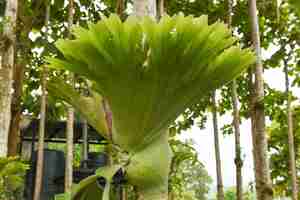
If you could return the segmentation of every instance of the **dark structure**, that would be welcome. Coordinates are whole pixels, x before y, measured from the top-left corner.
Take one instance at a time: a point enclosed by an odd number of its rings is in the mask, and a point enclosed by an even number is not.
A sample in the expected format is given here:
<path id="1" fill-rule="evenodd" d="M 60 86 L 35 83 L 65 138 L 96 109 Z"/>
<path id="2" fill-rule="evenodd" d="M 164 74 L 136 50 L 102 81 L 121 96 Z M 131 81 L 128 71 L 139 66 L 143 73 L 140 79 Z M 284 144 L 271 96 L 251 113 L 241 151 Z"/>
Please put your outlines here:
<path id="1" fill-rule="evenodd" d="M 45 134 L 45 142 L 61 143 L 65 143 L 66 123 L 65 121 L 47 121 L 45 127 L 46 127 Z M 21 140 L 22 142 L 27 141 L 38 141 L 38 137 L 39 120 L 32 120 L 30 124 L 25 128 L 21 130 Z M 88 128 L 88 140 L 89 144 L 99 144 L 106 143 L 104 138 L 93 128 L 90 125 Z M 74 143 L 82 143 L 83 123 L 79 122 L 75 122 L 74 125 Z"/>
<path id="2" fill-rule="evenodd" d="M 46 200 L 53 200 L 56 194 L 63 193 L 64 189 L 65 161 L 64 152 L 57 150 L 44 149 L 44 158 L 43 179 L 41 199 Z M 26 200 L 32 200 L 33 196 L 36 169 L 37 153 L 35 150 L 35 144 L 37 140 L 39 121 L 34 119 L 26 128 L 21 130 L 21 144 L 20 153 L 22 153 L 22 145 L 25 143 L 31 143 L 31 168 L 27 172 L 25 192 L 24 195 Z M 83 179 L 95 173 L 95 169 L 106 165 L 108 160 L 107 155 L 102 152 L 90 152 L 87 159 L 81 161 L 81 165 L 79 169 L 74 169 L 74 182 L 77 183 Z M 54 122 L 49 121 L 46 123 L 45 142 L 56 143 L 65 143 L 66 122 L 62 121 Z M 88 127 L 88 137 L 87 141 L 83 141 L 83 123 L 74 123 L 74 143 L 81 143 L 86 142 L 89 144 L 105 144 L 107 143 L 103 137 L 95 131 L 92 127 Z"/>
<path id="3" fill-rule="evenodd" d="M 65 161 L 64 153 L 60 151 L 54 150 L 45 149 L 44 152 L 43 178 L 42 183 L 42 190 L 40 198 L 44 200 L 53 200 L 55 195 L 56 194 L 63 193 L 64 189 L 64 185 Z M 30 170 L 28 170 L 26 178 L 25 199 L 29 200 L 33 200 L 33 195 L 35 184 L 36 167 L 37 157 L 37 152 L 34 152 L 32 158 L 32 164 Z"/>

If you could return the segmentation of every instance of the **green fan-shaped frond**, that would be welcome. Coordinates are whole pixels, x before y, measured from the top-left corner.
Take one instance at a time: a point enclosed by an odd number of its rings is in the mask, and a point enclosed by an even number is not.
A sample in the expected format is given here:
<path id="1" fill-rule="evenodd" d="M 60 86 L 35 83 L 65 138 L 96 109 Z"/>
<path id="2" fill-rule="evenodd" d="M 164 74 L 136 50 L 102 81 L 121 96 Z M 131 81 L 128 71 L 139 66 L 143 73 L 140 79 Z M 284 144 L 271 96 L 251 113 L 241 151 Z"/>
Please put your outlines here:
<path id="1" fill-rule="evenodd" d="M 300 1 L 298 0 L 290 0 L 289 2 L 294 6 L 295 10 L 298 14 L 299 16 L 300 14 Z"/>
<path id="2" fill-rule="evenodd" d="M 50 66 L 65 69 L 84 76 L 94 82 L 98 91 L 108 100 L 113 116 L 113 140 L 126 150 L 136 150 L 157 138 L 162 129 L 166 128 L 183 111 L 213 90 L 233 79 L 254 61 L 254 55 L 249 49 L 243 50 L 235 46 L 235 40 L 231 35 L 231 31 L 227 29 L 225 24 L 219 22 L 209 25 L 206 15 L 196 18 L 180 15 L 172 17 L 165 16 L 158 22 L 146 17 L 140 21 L 134 17 L 130 17 L 123 23 L 115 14 L 95 24 L 90 24 L 88 29 L 74 28 L 75 40 L 61 40 L 57 42 L 57 47 L 64 54 L 64 59 L 49 58 Z"/>
<path id="3" fill-rule="evenodd" d="M 57 99 L 60 99 L 70 104 L 79 112 L 86 118 L 90 125 L 92 125 L 95 129 L 99 133 L 104 137 L 108 139 L 108 128 L 106 122 L 106 117 L 105 112 L 103 106 L 103 99 L 98 93 L 94 92 L 88 97 L 81 95 L 72 87 L 63 81 L 59 79 L 54 79 L 47 83 L 47 89 L 51 94 L 51 95 Z"/>

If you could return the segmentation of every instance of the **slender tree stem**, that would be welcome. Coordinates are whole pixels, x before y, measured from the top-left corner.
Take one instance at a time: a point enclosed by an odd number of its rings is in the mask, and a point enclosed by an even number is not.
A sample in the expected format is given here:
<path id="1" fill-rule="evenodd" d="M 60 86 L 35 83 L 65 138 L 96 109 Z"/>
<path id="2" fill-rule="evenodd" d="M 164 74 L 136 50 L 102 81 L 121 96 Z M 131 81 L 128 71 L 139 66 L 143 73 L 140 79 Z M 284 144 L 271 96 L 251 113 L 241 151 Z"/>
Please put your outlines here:
<path id="1" fill-rule="evenodd" d="M 120 17 L 121 19 L 123 17 L 124 5 L 125 7 L 124 2 L 124 0 L 117 0 L 116 12 Z"/>
<path id="2" fill-rule="evenodd" d="M 148 16 L 150 16 L 155 19 L 157 15 L 157 11 L 156 0 L 135 0 L 133 3 L 134 16 L 135 15 L 139 17 Z"/>
<path id="3" fill-rule="evenodd" d="M 65 192 L 67 193 L 71 193 L 71 191 L 73 180 L 73 143 L 74 123 L 74 109 L 71 105 L 67 105 L 67 117 L 66 138 L 67 144 L 66 149 L 66 160 L 65 181 Z M 71 38 L 71 29 L 73 25 L 74 9 L 74 0 L 69 0 L 68 27 L 68 37 Z M 71 74 L 70 78 L 74 86 L 74 76 L 72 75 Z"/>
<path id="4" fill-rule="evenodd" d="M 46 115 L 47 95 L 46 86 L 47 88 L 47 70 L 45 66 L 46 65 L 42 65 L 42 71 L 41 82 L 42 92 L 40 110 L 39 130 L 38 149 L 37 155 L 36 174 L 35 182 L 34 195 L 34 200 L 40 200 L 40 196 L 42 189 L 44 162 L 44 141 L 45 131 Z M 45 25 L 46 29 L 45 34 L 47 40 L 50 15 L 50 4 L 47 4 L 45 20 Z"/>
<path id="5" fill-rule="evenodd" d="M 270 177 L 269 166 L 267 152 L 267 139 L 265 131 L 265 122 L 264 105 L 263 101 L 264 97 L 264 89 L 263 70 L 263 66 L 261 56 L 261 51 L 258 20 L 256 0 L 249 0 L 249 10 L 251 25 L 251 34 L 253 46 L 255 50 L 257 59 L 254 72 L 255 76 L 255 81 L 253 93 L 252 98 L 252 104 L 251 109 L 253 109 L 251 113 L 253 134 L 255 136 L 253 137 L 255 145 L 255 154 L 254 158 L 256 159 L 256 184 L 257 200 L 268 200 L 272 199 L 273 194 Z"/>
<path id="6" fill-rule="evenodd" d="M 83 136 L 82 151 L 82 159 L 85 161 L 89 158 L 88 157 L 88 124 L 86 119 L 84 119 L 82 120 L 83 128 Z M 84 163 L 84 167 L 86 168 L 87 166 L 86 162 L 85 162 Z"/>
<path id="7" fill-rule="evenodd" d="M 289 163 L 292 181 L 292 199 L 294 200 L 298 200 L 298 193 L 297 174 L 295 156 L 294 134 L 293 127 L 293 113 L 291 105 L 291 100 L 292 102 L 290 91 L 289 85 L 290 85 L 289 81 L 288 68 L 288 62 L 285 58 L 284 63 L 285 82 L 286 90 L 286 98 L 287 102 L 286 106 L 287 114 L 288 137 L 289 158 Z"/>
<path id="8" fill-rule="evenodd" d="M 165 1 L 163 0 L 159 0 L 158 7 L 158 17 L 161 18 L 165 13 Z"/>
<path id="9" fill-rule="evenodd" d="M 234 127 L 235 143 L 235 155 L 236 175 L 236 196 L 237 200 L 242 200 L 243 192 L 242 172 L 243 161 L 241 157 L 241 153 L 240 134 L 240 118 L 238 104 L 237 87 L 235 79 L 232 83 L 232 91 L 233 111 L 233 123 Z"/>
<path id="10" fill-rule="evenodd" d="M 217 198 L 219 200 L 224 200 L 225 197 L 224 196 L 223 184 L 222 175 L 221 162 L 220 149 L 219 134 L 218 127 L 217 108 L 215 90 L 212 95 L 212 108 L 213 120 L 214 136 L 215 154 L 216 160 L 216 164 L 217 182 L 217 191 L 218 189 Z"/>
<path id="11" fill-rule="evenodd" d="M 242 200 L 243 192 L 242 171 L 243 161 L 241 157 L 241 153 L 240 134 L 240 115 L 238 105 L 239 102 L 238 97 L 236 80 L 233 80 L 231 86 L 231 96 L 233 104 L 233 122 L 235 141 L 235 155 L 236 175 L 236 199 L 238 200 Z M 227 4 L 228 4 L 228 25 L 230 28 L 232 24 L 233 4 L 232 0 L 228 0 Z"/>

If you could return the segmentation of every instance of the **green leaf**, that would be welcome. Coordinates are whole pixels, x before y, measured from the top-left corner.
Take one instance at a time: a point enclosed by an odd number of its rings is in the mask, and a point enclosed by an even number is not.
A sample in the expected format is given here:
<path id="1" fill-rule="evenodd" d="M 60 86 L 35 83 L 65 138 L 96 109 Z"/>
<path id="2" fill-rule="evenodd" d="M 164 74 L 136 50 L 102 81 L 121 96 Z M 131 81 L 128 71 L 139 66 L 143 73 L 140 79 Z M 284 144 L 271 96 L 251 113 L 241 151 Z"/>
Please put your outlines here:
<path id="1" fill-rule="evenodd" d="M 119 165 L 115 165 L 113 166 L 109 166 L 97 169 L 96 174 L 99 177 L 104 177 L 106 179 L 106 183 L 103 195 L 103 200 L 109 200 L 110 194 L 110 190 L 111 182 L 113 178 L 117 171 L 121 169 L 121 166 Z"/>
<path id="2" fill-rule="evenodd" d="M 55 200 L 71 200 L 71 194 L 69 193 L 65 193 L 61 194 L 55 195 Z"/>
<path id="3" fill-rule="evenodd" d="M 248 49 L 242 50 L 236 43 L 236 39 L 231 36 L 231 31 L 227 29 L 225 24 L 219 22 L 209 25 L 207 16 L 197 17 L 178 15 L 173 17 L 165 16 L 158 22 L 146 17 L 142 21 L 130 16 L 124 23 L 117 16 L 113 15 L 95 24 L 89 24 L 88 29 L 78 28 L 74 30 L 76 38 L 72 40 L 60 40 L 56 45 L 65 58 L 48 58 L 50 67 L 69 70 L 85 77 L 94 83 L 95 90 L 108 101 L 113 116 L 113 142 L 123 150 L 129 152 L 130 158 L 126 170 L 129 183 L 138 187 L 139 191 L 145 195 L 145 199 L 159 199 L 161 193 L 167 193 L 168 174 L 172 155 L 168 142 L 167 128 L 180 114 L 206 97 L 210 92 L 227 83 L 236 77 L 255 61 L 254 54 Z M 96 103 L 90 104 L 69 88 L 56 84 L 50 92 L 59 95 L 82 112 L 86 112 L 87 119 L 91 125 L 96 126 L 97 122 L 93 112 L 97 113 L 99 108 Z M 118 167 L 104 168 L 95 175 L 86 179 L 79 184 L 74 194 L 79 195 L 88 194 L 87 189 L 95 185 L 96 177 L 103 176 L 108 180 L 112 178 Z M 110 187 L 109 180 L 104 191 L 103 198 L 108 199 Z M 183 155 L 186 159 L 192 155 Z"/>
<path id="4" fill-rule="evenodd" d="M 90 24 L 88 29 L 78 28 L 74 30 L 76 40 L 60 40 L 56 45 L 65 57 L 64 59 L 48 58 L 50 66 L 71 71 L 84 76 L 94 82 L 101 95 L 107 99 L 112 111 L 113 121 L 114 141 L 126 150 L 137 150 L 138 144 L 146 144 L 157 138 L 159 133 L 171 123 L 188 107 L 196 103 L 210 92 L 236 77 L 254 62 L 254 54 L 248 50 L 243 50 L 238 47 L 233 46 L 236 39 L 231 36 L 231 32 L 227 29 L 225 24 L 218 22 L 208 26 L 207 16 L 196 18 L 180 15 L 172 17 L 166 16 L 161 19 L 159 23 L 147 17 L 139 21 L 133 17 L 128 18 L 123 24 L 117 16 L 113 15 L 95 24 Z"/>
<path id="5" fill-rule="evenodd" d="M 84 196 L 87 195 L 87 191 L 92 188 L 98 184 L 96 182 L 99 177 L 101 177 L 105 178 L 106 182 L 106 183 L 102 197 L 103 200 L 109 200 L 110 192 L 110 187 L 113 176 L 115 175 L 117 171 L 121 169 L 121 166 L 119 165 L 115 165 L 111 166 L 108 166 L 97 169 L 96 174 L 85 179 L 75 186 L 73 191 L 72 192 L 72 199 L 80 199 Z M 98 187 L 96 190 L 100 190 Z M 93 196 L 96 198 L 98 199 L 98 197 Z"/>
<path id="6" fill-rule="evenodd" d="M 106 122 L 104 109 L 102 104 L 103 98 L 97 93 L 92 93 L 91 97 L 86 97 L 81 95 L 73 88 L 62 80 L 58 79 L 54 79 L 47 84 L 47 88 L 51 95 L 56 98 L 63 100 L 71 105 L 86 118 L 91 125 L 96 129 L 98 133 L 107 138 L 108 138 L 108 130 Z"/>

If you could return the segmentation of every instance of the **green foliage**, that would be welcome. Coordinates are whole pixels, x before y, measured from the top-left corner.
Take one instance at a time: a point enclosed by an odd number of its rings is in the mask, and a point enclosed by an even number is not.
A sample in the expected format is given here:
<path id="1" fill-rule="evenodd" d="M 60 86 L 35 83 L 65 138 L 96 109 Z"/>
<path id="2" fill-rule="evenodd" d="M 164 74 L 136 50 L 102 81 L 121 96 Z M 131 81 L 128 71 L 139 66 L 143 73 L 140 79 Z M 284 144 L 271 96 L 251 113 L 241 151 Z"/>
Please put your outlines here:
<path id="1" fill-rule="evenodd" d="M 15 200 L 21 200 L 22 198 L 24 186 L 24 179 L 25 173 L 29 166 L 19 159 L 14 157 L 9 157 L 11 158 L 0 158 L 0 199 Z"/>
<path id="2" fill-rule="evenodd" d="M 0 1 L 0 17 L 4 16 L 5 9 L 6 1 Z"/>
<path id="3" fill-rule="evenodd" d="M 172 126 L 171 126 L 174 131 L 175 134 L 180 133 L 181 131 L 190 129 L 191 127 L 195 125 L 199 127 L 200 129 L 204 129 L 205 127 L 205 123 L 207 122 L 207 118 L 206 114 L 207 108 L 210 103 L 210 99 L 208 95 L 206 98 L 201 98 L 197 103 L 197 104 L 191 106 L 182 113 L 179 118 L 178 117 Z"/>
<path id="4" fill-rule="evenodd" d="M 294 7 L 297 13 L 300 15 L 300 2 L 296 0 L 290 0 L 290 2 Z"/>
<path id="5" fill-rule="evenodd" d="M 224 0 L 217 1 L 205 0 L 196 0 L 192 1 L 188 0 L 169 0 L 166 4 L 166 9 L 168 14 L 172 15 L 176 14 L 180 12 L 184 13 L 186 15 L 191 15 L 196 16 L 207 15 L 211 16 L 208 23 L 212 23 L 220 19 L 223 19 L 227 12 L 226 3 L 225 5 Z"/>
<path id="6" fill-rule="evenodd" d="M 291 189 L 290 185 L 291 181 L 291 177 L 289 173 L 289 163 L 287 158 L 289 157 L 288 141 L 287 122 L 286 110 L 278 110 L 276 115 L 273 120 L 272 124 L 268 127 L 269 141 L 269 150 L 271 153 L 270 161 L 271 159 L 271 177 L 273 181 L 275 194 L 277 196 L 286 196 L 291 194 Z M 300 117 L 300 108 L 296 106 L 293 110 L 294 139 L 295 143 L 295 150 L 299 149 L 300 145 L 300 123 L 299 125 Z M 297 170 L 300 170 L 300 165 L 299 152 L 296 151 L 296 159 Z"/>
<path id="7" fill-rule="evenodd" d="M 235 188 L 229 188 L 227 189 L 226 190 L 224 196 L 225 194 L 225 200 L 236 200 L 236 192 Z M 255 194 L 253 192 L 249 191 L 245 191 L 243 194 L 243 199 L 246 200 L 254 200 L 255 198 Z"/>
<path id="8" fill-rule="evenodd" d="M 170 144 L 173 151 L 174 155 L 172 158 L 171 170 L 169 178 L 169 191 L 171 195 L 175 197 L 179 200 L 184 199 L 192 199 L 203 200 L 207 199 L 207 195 L 209 191 L 210 185 L 212 183 L 212 179 L 208 174 L 204 166 L 198 159 L 196 150 L 193 147 L 193 143 L 190 141 L 184 143 L 178 140 L 171 139 Z"/>
<path id="9" fill-rule="evenodd" d="M 101 134 L 107 138 L 108 130 L 106 123 L 106 118 L 104 110 L 102 103 L 103 99 L 98 93 L 92 92 L 89 97 L 81 95 L 76 91 L 70 85 L 59 79 L 54 79 L 51 84 L 50 82 L 47 87 L 48 91 L 52 93 L 52 97 L 61 99 L 71 104 L 77 111 L 81 113 L 82 116 L 86 118 L 91 125 Z"/>
<path id="10" fill-rule="evenodd" d="M 180 15 L 172 18 L 164 17 L 158 25 L 150 19 L 146 18 L 140 23 L 133 18 L 129 18 L 125 23 L 121 23 L 118 17 L 113 16 L 96 24 L 91 24 L 88 30 L 77 28 L 73 31 L 77 39 L 70 41 L 59 41 L 57 45 L 64 55 L 66 60 L 49 59 L 52 66 L 69 70 L 82 75 L 95 82 L 95 87 L 109 101 L 113 114 L 116 132 L 123 132 L 116 135 L 116 139 L 123 147 L 127 148 L 140 143 L 142 138 L 155 138 L 155 132 L 159 132 L 159 129 L 167 127 L 185 108 L 193 104 L 210 91 L 231 79 L 244 70 L 246 66 L 253 62 L 253 56 L 248 50 L 241 50 L 237 47 L 231 47 L 235 41 L 223 23 L 216 23 L 212 25 L 207 25 L 207 18 L 203 16 L 199 18 L 185 17 Z M 134 131 L 140 135 L 133 138 L 128 136 Z M 131 116 L 128 120 L 123 120 L 128 114 L 129 107 Z M 141 119 L 150 119 L 145 123 L 138 123 Z M 171 98 L 174 103 L 170 104 Z M 135 107 L 131 106 L 134 101 Z M 143 141 L 141 145 L 148 141 Z"/>
<path id="11" fill-rule="evenodd" d="M 76 38 L 72 40 L 61 40 L 57 42 L 57 47 L 63 53 L 64 58 L 49 58 L 50 66 L 60 69 L 69 70 L 77 74 L 84 76 L 92 82 L 94 90 L 101 94 L 107 100 L 112 111 L 113 125 L 113 141 L 123 149 L 131 154 L 129 163 L 126 167 L 128 179 L 131 184 L 139 187 L 139 191 L 146 195 L 149 200 L 158 198 L 157 194 L 166 191 L 167 178 L 169 171 L 168 167 L 171 161 L 171 154 L 168 142 L 167 128 L 186 108 L 192 106 L 211 91 L 226 83 L 241 73 L 248 66 L 254 62 L 254 57 L 250 50 L 242 50 L 234 45 L 235 41 L 225 24 L 218 22 L 208 26 L 207 16 L 196 18 L 179 15 L 173 17 L 165 16 L 157 23 L 150 18 L 145 18 L 140 21 L 133 17 L 129 17 L 123 24 L 117 16 L 113 15 L 95 24 L 89 24 L 88 29 L 77 27 L 73 32 Z M 81 98 L 77 93 L 70 88 L 66 90 L 62 89 L 59 93 L 67 93 L 64 100 L 78 108 L 80 112 L 84 114 L 85 105 L 76 106 Z M 59 84 L 53 83 L 49 86 L 59 88 Z M 88 121 L 97 129 L 94 122 L 87 117 Z M 86 116 L 91 116 L 95 114 L 91 112 Z M 96 106 L 92 111 L 100 109 Z"/>

